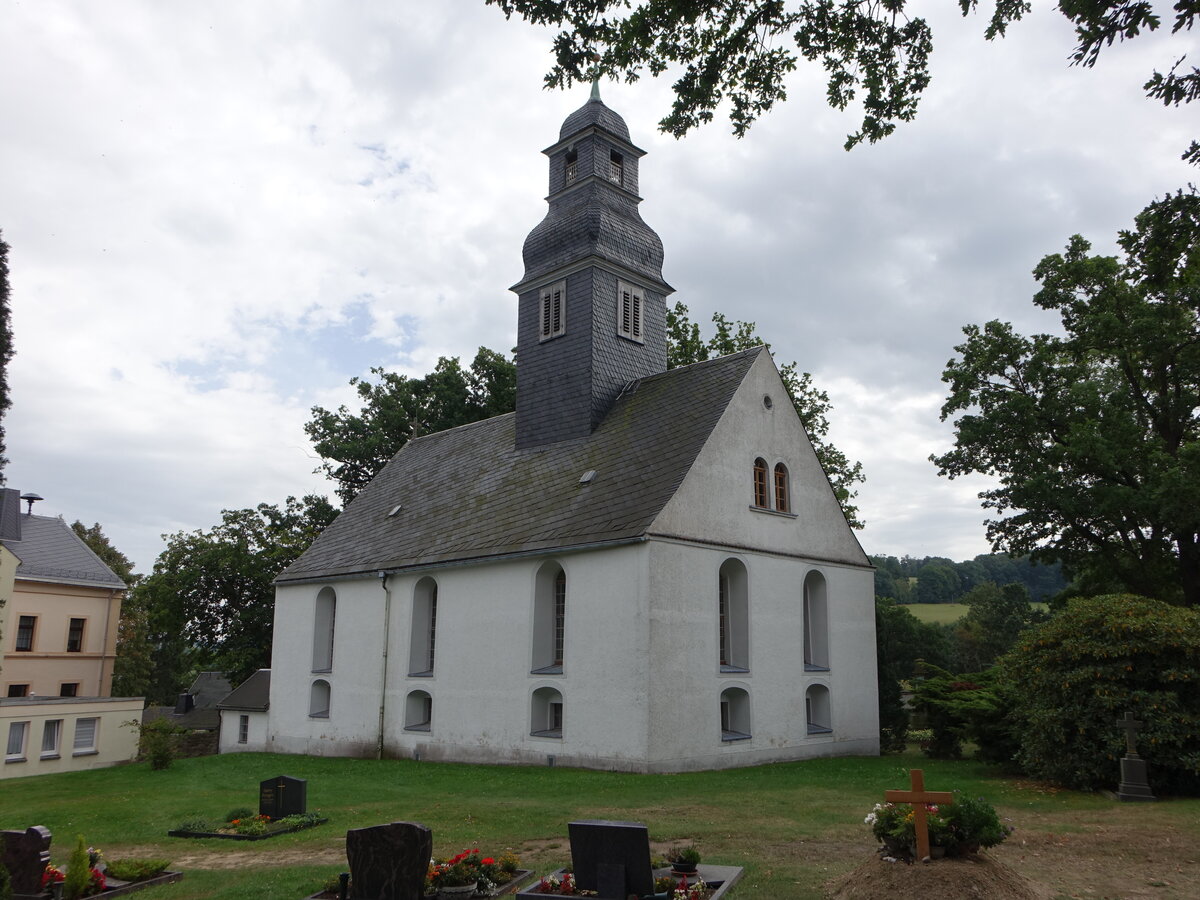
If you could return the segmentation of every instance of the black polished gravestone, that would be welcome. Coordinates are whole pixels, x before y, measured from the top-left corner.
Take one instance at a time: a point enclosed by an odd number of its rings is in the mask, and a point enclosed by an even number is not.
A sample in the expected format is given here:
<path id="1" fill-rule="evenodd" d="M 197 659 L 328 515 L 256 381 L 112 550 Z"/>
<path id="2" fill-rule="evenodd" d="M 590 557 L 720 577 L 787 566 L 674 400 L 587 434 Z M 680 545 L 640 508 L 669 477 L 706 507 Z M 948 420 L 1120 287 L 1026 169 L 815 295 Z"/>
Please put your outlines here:
<path id="1" fill-rule="evenodd" d="M 645 825 L 638 823 L 600 820 L 588 820 L 568 823 L 573 870 L 577 889 L 595 891 L 601 900 L 623 900 L 631 894 L 641 896 L 654 893 L 654 879 L 651 861 L 648 831 Z"/>
<path id="2" fill-rule="evenodd" d="M 291 815 L 298 815 L 306 813 L 306 780 L 281 775 L 260 782 L 259 814 L 275 819 Z"/>
<path id="3" fill-rule="evenodd" d="M 23 831 L 0 831 L 0 863 L 7 868 L 14 898 L 39 897 L 43 894 L 41 879 L 50 860 L 49 848 L 51 841 L 51 832 L 43 826 L 32 826 Z"/>
<path id="4" fill-rule="evenodd" d="M 350 872 L 351 900 L 423 900 L 425 880 L 432 854 L 432 831 L 421 823 L 394 822 L 387 824 L 346 831 L 346 849 Z"/>

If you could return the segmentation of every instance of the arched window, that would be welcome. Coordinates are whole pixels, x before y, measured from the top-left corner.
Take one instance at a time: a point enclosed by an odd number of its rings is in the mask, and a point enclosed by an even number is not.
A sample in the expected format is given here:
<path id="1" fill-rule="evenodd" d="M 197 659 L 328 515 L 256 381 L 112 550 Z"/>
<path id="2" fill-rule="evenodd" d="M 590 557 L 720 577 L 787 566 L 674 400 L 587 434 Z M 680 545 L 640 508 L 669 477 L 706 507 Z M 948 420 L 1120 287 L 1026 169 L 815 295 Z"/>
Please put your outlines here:
<path id="1" fill-rule="evenodd" d="M 328 586 L 321 589 L 316 598 L 314 621 L 314 631 L 312 653 L 312 670 L 315 674 L 332 671 L 336 611 L 336 595 L 334 589 Z"/>
<path id="2" fill-rule="evenodd" d="M 562 672 L 565 658 L 565 625 L 567 590 L 567 580 L 564 569 L 557 562 L 548 561 L 539 569 L 535 579 L 533 641 L 531 671 L 536 674 L 556 674 Z"/>
<path id="3" fill-rule="evenodd" d="M 829 667 L 828 634 L 828 615 L 826 591 L 826 582 L 822 574 L 814 570 L 807 574 L 804 583 L 803 618 L 803 641 L 804 663 L 806 671 L 827 671 Z"/>
<path id="4" fill-rule="evenodd" d="M 761 457 L 754 460 L 753 472 L 754 506 L 761 508 L 769 508 L 767 477 L 767 464 Z"/>
<path id="5" fill-rule="evenodd" d="M 561 738 L 563 729 L 563 702 L 561 693 L 556 689 L 548 687 L 540 687 L 532 693 L 530 727 L 531 735 L 542 737 Z"/>
<path id="6" fill-rule="evenodd" d="M 330 714 L 331 702 L 331 689 L 328 681 L 318 679 L 312 683 L 310 693 L 309 716 L 313 718 L 328 718 Z"/>
<path id="7" fill-rule="evenodd" d="M 751 729 L 749 694 L 743 688 L 731 687 L 723 690 L 720 696 L 720 720 L 722 741 L 735 741 L 748 739 L 752 736 Z"/>
<path id="8" fill-rule="evenodd" d="M 825 734 L 832 733 L 830 709 L 830 695 L 827 686 L 815 684 L 810 686 L 806 692 L 805 701 L 807 728 L 808 734 Z"/>
<path id="9" fill-rule="evenodd" d="M 774 469 L 774 481 L 775 509 L 780 512 L 790 512 L 789 479 L 787 467 L 782 463 L 777 463 Z"/>
<path id="10" fill-rule="evenodd" d="M 434 579 L 426 577 L 419 581 L 414 590 L 414 594 L 410 648 L 409 675 L 418 676 L 431 676 L 434 670 L 435 660 L 438 587 Z"/>
<path id="11" fill-rule="evenodd" d="M 748 580 L 746 566 L 737 559 L 727 559 L 720 568 L 718 575 L 718 626 L 719 664 L 721 672 L 734 672 L 743 673 L 749 671 L 748 608 Z"/>
<path id="12" fill-rule="evenodd" d="M 416 690 L 409 693 L 406 698 L 405 709 L 405 730 L 427 732 L 431 730 L 432 708 L 432 698 L 428 692 L 421 690 Z"/>

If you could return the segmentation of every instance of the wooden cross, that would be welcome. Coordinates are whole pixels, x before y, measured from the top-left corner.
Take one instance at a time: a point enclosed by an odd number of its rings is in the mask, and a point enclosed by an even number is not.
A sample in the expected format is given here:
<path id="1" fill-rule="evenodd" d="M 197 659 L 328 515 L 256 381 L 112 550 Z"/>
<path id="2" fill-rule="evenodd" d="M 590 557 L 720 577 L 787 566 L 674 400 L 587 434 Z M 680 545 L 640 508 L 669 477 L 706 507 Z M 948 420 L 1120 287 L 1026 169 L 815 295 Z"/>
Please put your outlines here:
<path id="1" fill-rule="evenodd" d="M 886 790 L 884 799 L 889 802 L 912 804 L 914 811 L 914 827 L 917 845 L 917 858 L 926 862 L 930 855 L 926 804 L 953 804 L 953 793 L 926 791 L 924 785 L 923 770 L 915 769 L 910 771 L 911 790 Z"/>
<path id="2" fill-rule="evenodd" d="M 1136 720 L 1133 716 L 1132 712 L 1127 711 L 1123 719 L 1117 720 L 1117 724 L 1125 731 L 1127 752 L 1126 756 L 1133 757 L 1137 757 L 1136 746 L 1136 739 L 1137 729 L 1144 724 L 1142 721 Z"/>

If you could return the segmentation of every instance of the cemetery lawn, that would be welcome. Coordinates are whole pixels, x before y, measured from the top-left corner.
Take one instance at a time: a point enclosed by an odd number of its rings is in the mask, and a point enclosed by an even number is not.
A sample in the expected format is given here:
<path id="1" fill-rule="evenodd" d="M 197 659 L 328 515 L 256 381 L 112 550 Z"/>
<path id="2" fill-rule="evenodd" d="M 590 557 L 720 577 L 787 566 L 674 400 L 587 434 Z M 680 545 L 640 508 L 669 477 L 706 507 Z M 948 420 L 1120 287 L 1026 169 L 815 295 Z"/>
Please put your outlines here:
<path id="1" fill-rule="evenodd" d="M 129 856 L 169 858 L 184 880 L 140 893 L 139 900 L 298 900 L 317 890 L 326 877 L 345 870 L 345 829 L 403 820 L 421 822 L 433 828 L 435 856 L 448 856 L 475 845 L 489 855 L 511 849 L 540 874 L 569 860 L 566 823 L 574 818 L 644 821 L 657 853 L 676 842 L 695 842 L 708 862 L 745 866 L 745 876 L 732 895 L 735 900 L 821 897 L 825 882 L 862 864 L 875 849 L 863 818 L 889 788 L 907 788 L 909 767 L 924 768 L 927 788 L 986 796 L 1017 831 L 991 854 L 1047 889 L 1047 898 L 1200 897 L 1200 798 L 1122 805 L 1098 795 L 1066 791 L 1007 777 L 980 763 L 925 760 L 918 752 L 897 757 L 826 759 L 726 771 L 650 776 L 543 767 L 472 766 L 401 760 L 354 760 L 247 753 L 178 761 L 158 773 L 141 764 L 92 771 L 6 780 L 0 793 L 0 829 L 41 824 L 52 830 L 52 860 L 63 863 L 77 833 L 111 859 Z M 307 780 L 308 810 L 329 818 L 328 824 L 258 843 L 168 838 L 166 832 L 190 817 L 219 818 L 236 806 L 256 806 L 259 781 L 282 773 Z"/>

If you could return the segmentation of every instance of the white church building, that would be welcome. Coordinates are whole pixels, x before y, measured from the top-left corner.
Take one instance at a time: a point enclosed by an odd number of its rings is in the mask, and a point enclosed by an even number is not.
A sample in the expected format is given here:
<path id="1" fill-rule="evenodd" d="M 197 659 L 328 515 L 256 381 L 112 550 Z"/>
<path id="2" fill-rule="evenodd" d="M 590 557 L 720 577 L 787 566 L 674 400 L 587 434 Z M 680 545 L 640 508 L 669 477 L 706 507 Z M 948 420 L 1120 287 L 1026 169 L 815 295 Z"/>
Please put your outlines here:
<path id="1" fill-rule="evenodd" d="M 762 347 L 668 371 L 662 244 L 639 215 L 639 157 L 623 119 L 594 96 L 566 119 L 549 156 L 549 213 L 527 238 L 518 298 L 517 412 L 414 439 L 405 446 L 278 581 L 266 749 L 293 753 L 497 763 L 552 764 L 642 772 L 713 769 L 822 756 L 879 752 L 872 567 L 845 518 L 768 352 Z"/>

